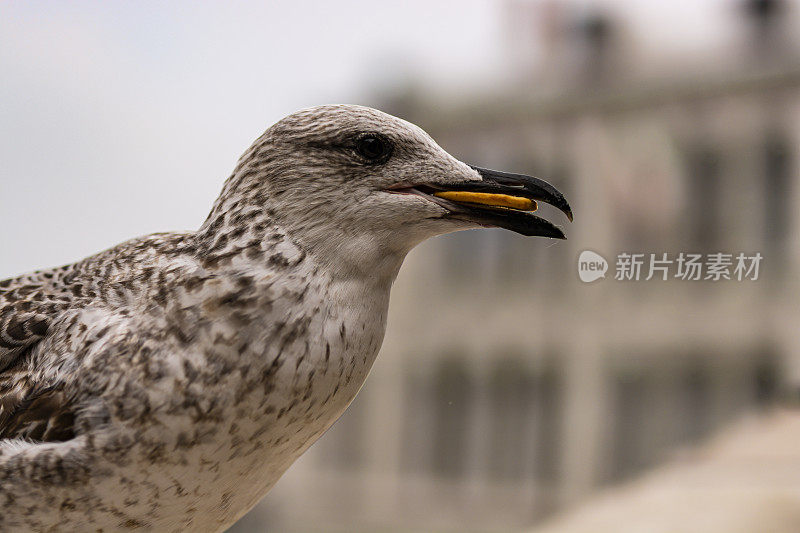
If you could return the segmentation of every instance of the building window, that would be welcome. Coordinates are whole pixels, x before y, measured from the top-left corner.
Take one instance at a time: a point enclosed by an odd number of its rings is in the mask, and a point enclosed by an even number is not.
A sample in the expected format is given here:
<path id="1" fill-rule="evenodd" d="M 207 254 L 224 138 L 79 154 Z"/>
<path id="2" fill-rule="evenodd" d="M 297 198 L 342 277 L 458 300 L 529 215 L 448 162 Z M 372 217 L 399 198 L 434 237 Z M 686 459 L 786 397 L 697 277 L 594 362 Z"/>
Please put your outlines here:
<path id="1" fill-rule="evenodd" d="M 712 381 L 707 361 L 708 357 L 699 355 L 694 357 L 690 357 L 681 377 L 680 391 L 677 396 L 683 400 L 681 412 L 684 418 L 683 440 L 692 443 L 699 441 L 708 434 L 712 427 L 711 412 L 711 393 Z"/>
<path id="2" fill-rule="evenodd" d="M 553 485 L 558 481 L 559 465 L 560 465 L 563 433 L 561 423 L 563 419 L 562 406 L 562 393 L 564 389 L 560 372 L 564 359 L 556 355 L 545 358 L 541 367 L 536 371 L 533 401 L 535 409 L 534 452 L 534 477 L 539 485 Z"/>
<path id="3" fill-rule="evenodd" d="M 432 388 L 430 377 L 419 372 L 409 370 L 406 374 L 404 388 L 405 405 L 402 430 L 403 440 L 400 460 L 402 470 L 418 473 L 429 473 L 432 460 L 431 435 L 434 430 L 435 422 L 431 408 L 432 396 L 431 392 Z"/>
<path id="4" fill-rule="evenodd" d="M 753 383 L 755 402 L 757 407 L 763 408 L 772 406 L 778 396 L 780 385 L 780 366 L 778 354 L 774 348 L 770 346 L 765 346 L 755 352 L 755 366 L 752 379 Z"/>
<path id="5" fill-rule="evenodd" d="M 529 455 L 527 441 L 533 419 L 533 399 L 534 385 L 531 375 L 518 358 L 500 358 L 495 361 L 489 385 L 491 428 L 489 438 L 491 444 L 489 462 L 491 477 L 498 479 L 519 480 L 525 476 L 526 459 Z"/>
<path id="6" fill-rule="evenodd" d="M 721 213 L 720 209 L 721 185 L 721 158 L 718 151 L 708 146 L 699 145 L 688 149 L 686 156 L 686 171 L 688 190 L 687 205 L 688 213 L 689 233 L 692 237 L 692 244 L 697 247 L 699 252 L 713 250 L 719 241 Z"/>
<path id="7" fill-rule="evenodd" d="M 435 423 L 433 434 L 433 460 L 432 471 L 444 477 L 455 478 L 462 477 L 467 469 L 469 425 L 473 412 L 474 384 L 464 360 L 455 356 L 445 358 L 439 364 L 434 379 L 434 391 L 435 399 L 433 406 Z"/>
<path id="8" fill-rule="evenodd" d="M 790 190 L 791 186 L 791 152 L 790 145 L 783 134 L 774 131 L 767 134 L 763 147 L 763 164 L 765 195 L 765 226 L 767 253 L 771 263 L 780 269 L 785 263 L 785 251 L 786 239 L 790 222 L 791 204 Z"/>
<path id="9" fill-rule="evenodd" d="M 609 474 L 612 481 L 624 479 L 640 470 L 647 465 L 646 449 L 643 441 L 644 421 L 648 415 L 645 403 L 645 397 L 648 390 L 648 383 L 641 368 L 624 368 L 615 376 L 613 393 L 614 403 L 614 425 L 611 448 L 613 456 L 613 460 Z"/>

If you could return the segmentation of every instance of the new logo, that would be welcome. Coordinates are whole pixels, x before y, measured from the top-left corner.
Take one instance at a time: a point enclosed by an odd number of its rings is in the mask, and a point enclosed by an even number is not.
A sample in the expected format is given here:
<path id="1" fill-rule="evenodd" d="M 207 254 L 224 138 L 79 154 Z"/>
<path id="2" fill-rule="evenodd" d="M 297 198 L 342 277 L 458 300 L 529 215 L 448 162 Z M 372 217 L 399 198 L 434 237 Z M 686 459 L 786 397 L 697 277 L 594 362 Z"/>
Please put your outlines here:
<path id="1" fill-rule="evenodd" d="M 608 262 L 601 255 L 589 250 L 584 250 L 580 255 L 578 259 L 578 273 L 581 281 L 588 283 L 604 277 L 608 269 Z"/>

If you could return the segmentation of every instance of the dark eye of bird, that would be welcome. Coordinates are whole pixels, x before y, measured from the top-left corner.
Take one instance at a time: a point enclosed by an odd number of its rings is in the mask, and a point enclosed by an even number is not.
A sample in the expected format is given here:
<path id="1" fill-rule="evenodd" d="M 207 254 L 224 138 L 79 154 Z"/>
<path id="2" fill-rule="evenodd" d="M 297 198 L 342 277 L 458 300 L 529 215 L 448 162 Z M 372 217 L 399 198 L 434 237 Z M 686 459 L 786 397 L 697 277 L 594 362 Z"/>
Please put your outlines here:
<path id="1" fill-rule="evenodd" d="M 388 158 L 391 153 L 392 147 L 389 141 L 378 135 L 372 134 L 364 134 L 357 139 L 356 146 L 356 150 L 358 154 L 367 160 L 373 162 L 383 161 Z"/>

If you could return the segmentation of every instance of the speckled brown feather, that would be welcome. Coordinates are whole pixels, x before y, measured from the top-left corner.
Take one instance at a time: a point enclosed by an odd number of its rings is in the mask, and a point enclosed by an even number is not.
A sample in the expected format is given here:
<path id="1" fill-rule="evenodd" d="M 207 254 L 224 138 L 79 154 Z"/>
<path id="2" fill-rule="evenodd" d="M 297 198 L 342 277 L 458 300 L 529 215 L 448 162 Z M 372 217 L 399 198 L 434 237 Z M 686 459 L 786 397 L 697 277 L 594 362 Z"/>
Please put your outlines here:
<path id="1" fill-rule="evenodd" d="M 30 352 L 45 336 L 51 323 L 66 309 L 72 300 L 64 291 L 70 286 L 62 280 L 70 268 L 37 272 L 16 278 L 0 281 L 0 438 L 12 438 L 43 442 L 50 441 L 63 441 L 74 437 L 74 415 L 72 402 L 65 394 L 61 383 L 46 384 L 35 381 L 28 365 Z"/>

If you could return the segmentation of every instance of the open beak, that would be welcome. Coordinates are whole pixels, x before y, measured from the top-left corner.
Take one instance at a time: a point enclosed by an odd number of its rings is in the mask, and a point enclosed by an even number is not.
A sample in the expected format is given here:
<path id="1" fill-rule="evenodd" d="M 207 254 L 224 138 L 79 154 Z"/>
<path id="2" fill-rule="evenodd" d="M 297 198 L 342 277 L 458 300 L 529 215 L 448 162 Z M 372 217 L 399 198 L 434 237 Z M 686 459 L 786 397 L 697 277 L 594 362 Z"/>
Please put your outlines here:
<path id="1" fill-rule="evenodd" d="M 554 186 L 540 179 L 524 175 L 501 172 L 470 166 L 481 175 L 483 181 L 472 181 L 449 184 L 445 187 L 418 186 L 413 188 L 414 193 L 424 195 L 450 211 L 450 217 L 477 223 L 484 226 L 504 228 L 528 236 L 541 236 L 562 239 L 566 238 L 562 230 L 550 222 L 533 214 L 540 200 L 561 210 L 571 222 L 573 218 L 571 209 L 566 199 Z"/>

